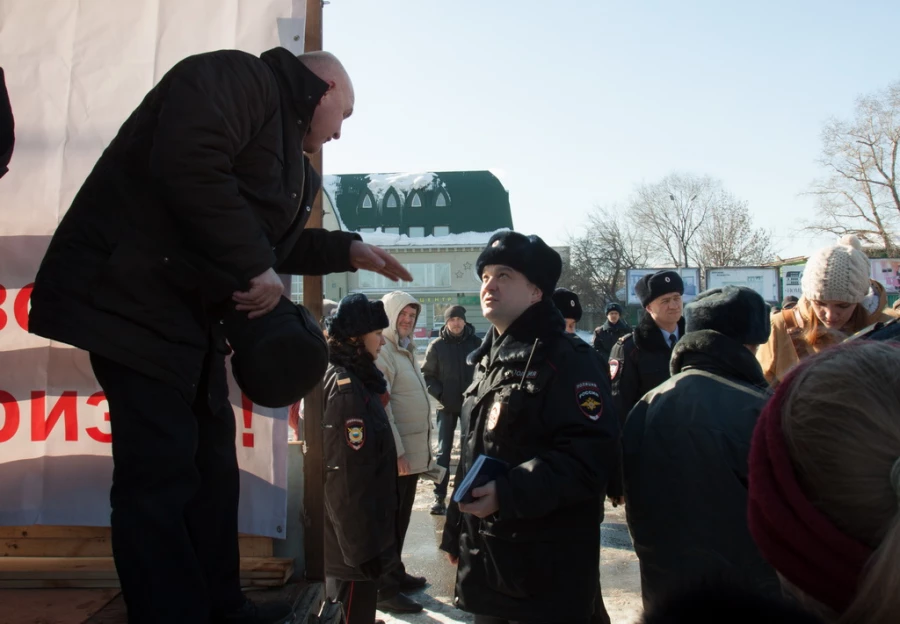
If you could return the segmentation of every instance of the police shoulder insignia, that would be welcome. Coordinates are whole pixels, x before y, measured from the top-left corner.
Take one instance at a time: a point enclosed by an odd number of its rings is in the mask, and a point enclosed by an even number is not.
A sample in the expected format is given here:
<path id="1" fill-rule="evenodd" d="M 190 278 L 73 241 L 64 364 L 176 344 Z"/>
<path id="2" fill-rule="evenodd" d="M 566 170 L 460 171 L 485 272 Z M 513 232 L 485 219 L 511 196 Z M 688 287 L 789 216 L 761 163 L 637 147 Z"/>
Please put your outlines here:
<path id="1" fill-rule="evenodd" d="M 576 384 L 575 388 L 576 398 L 576 403 L 583 414 L 592 421 L 598 421 L 603 411 L 603 402 L 599 386 L 595 383 L 586 381 Z"/>
<path id="2" fill-rule="evenodd" d="M 352 381 L 349 375 L 346 371 L 340 370 L 337 373 L 336 385 L 339 392 L 346 393 L 352 392 Z"/>
<path id="3" fill-rule="evenodd" d="M 616 359 L 610 359 L 608 363 L 609 369 L 610 379 L 613 380 L 615 379 L 620 369 L 621 365 L 620 361 Z"/>
<path id="4" fill-rule="evenodd" d="M 358 418 L 346 419 L 344 425 L 347 444 L 355 451 L 359 451 L 365 444 L 365 424 L 363 420 Z"/>
<path id="5" fill-rule="evenodd" d="M 497 426 L 502 410 L 502 404 L 499 400 L 493 404 L 489 414 L 487 422 L 487 426 L 488 430 L 493 430 Z"/>

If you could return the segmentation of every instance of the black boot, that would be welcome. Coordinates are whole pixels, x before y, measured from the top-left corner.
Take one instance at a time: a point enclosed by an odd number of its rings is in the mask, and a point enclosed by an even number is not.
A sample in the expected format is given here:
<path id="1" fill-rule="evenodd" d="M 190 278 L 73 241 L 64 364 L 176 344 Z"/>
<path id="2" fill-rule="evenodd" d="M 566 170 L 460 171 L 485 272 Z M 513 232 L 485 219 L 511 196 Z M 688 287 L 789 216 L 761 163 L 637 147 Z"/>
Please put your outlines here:
<path id="1" fill-rule="evenodd" d="M 423 611 L 424 606 L 402 593 L 398 593 L 393 597 L 386 600 L 382 600 L 377 603 L 377 609 L 381 611 L 400 613 L 417 613 Z"/>
<path id="2" fill-rule="evenodd" d="M 446 506 L 444 501 L 444 497 L 436 495 L 434 503 L 430 510 L 430 515 L 444 515 L 446 512 Z"/>
<path id="3" fill-rule="evenodd" d="M 262 603 L 255 603 L 248 598 L 238 610 L 220 615 L 211 619 L 218 624 L 287 624 L 291 622 L 294 614 L 291 604 L 285 601 L 273 601 Z"/>

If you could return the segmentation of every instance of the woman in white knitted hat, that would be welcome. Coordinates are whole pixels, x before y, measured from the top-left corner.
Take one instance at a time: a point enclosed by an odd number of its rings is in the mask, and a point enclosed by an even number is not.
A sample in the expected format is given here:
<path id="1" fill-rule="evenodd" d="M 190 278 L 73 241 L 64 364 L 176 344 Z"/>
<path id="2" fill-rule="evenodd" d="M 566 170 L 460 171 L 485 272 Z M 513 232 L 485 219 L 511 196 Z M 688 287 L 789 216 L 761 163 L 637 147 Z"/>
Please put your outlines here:
<path id="1" fill-rule="evenodd" d="M 859 240 L 854 236 L 846 236 L 835 245 L 820 249 L 809 258 L 802 279 L 802 295 L 796 307 L 772 316 L 772 331 L 768 342 L 760 347 L 757 356 L 767 380 L 774 386 L 802 359 L 840 342 L 850 335 L 876 322 L 889 320 L 893 317 L 885 313 L 887 298 L 883 288 L 870 280 L 869 260 L 862 250 Z"/>

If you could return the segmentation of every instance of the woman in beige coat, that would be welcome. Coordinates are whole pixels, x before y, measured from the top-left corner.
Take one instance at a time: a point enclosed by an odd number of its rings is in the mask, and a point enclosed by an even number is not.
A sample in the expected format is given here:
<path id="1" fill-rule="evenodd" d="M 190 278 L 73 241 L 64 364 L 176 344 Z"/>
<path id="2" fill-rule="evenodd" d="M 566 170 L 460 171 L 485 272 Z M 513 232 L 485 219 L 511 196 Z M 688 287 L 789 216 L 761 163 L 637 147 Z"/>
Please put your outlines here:
<path id="1" fill-rule="evenodd" d="M 385 409 L 393 431 L 398 457 L 398 497 L 399 505 L 397 521 L 398 543 L 401 552 L 411 516 L 419 474 L 428 472 L 431 462 L 431 406 L 425 380 L 419 368 L 413 334 L 421 307 L 414 297 L 402 291 L 394 291 L 381 298 L 391 325 L 383 332 L 386 342 L 375 364 L 386 378 L 388 401 Z M 418 589 L 426 584 L 426 578 L 410 576 L 402 565 L 395 572 L 384 576 L 379 591 L 378 610 L 405 613 L 421 611 L 423 607 L 401 592 Z"/>
<path id="2" fill-rule="evenodd" d="M 802 295 L 796 307 L 776 314 L 772 317 L 772 331 L 768 342 L 759 348 L 757 356 L 766 378 L 773 387 L 778 385 L 789 371 L 803 359 L 841 342 L 850 335 L 875 323 L 893 318 L 886 310 L 887 296 L 882 284 L 870 279 L 869 260 L 861 249 L 861 244 L 855 236 L 846 236 L 836 245 L 820 249 L 809 258 L 802 279 Z"/>

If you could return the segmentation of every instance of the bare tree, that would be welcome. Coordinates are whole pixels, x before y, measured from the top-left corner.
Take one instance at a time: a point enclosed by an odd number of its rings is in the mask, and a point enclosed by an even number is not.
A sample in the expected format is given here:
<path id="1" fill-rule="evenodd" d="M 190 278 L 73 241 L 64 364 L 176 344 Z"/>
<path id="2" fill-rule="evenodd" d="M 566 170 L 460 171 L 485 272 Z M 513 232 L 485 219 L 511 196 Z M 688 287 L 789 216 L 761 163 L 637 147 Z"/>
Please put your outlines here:
<path id="1" fill-rule="evenodd" d="M 692 255 L 698 266 L 705 267 L 751 266 L 764 264 L 774 259 L 778 250 L 771 243 L 772 233 L 765 228 L 754 228 L 747 202 L 739 200 L 729 193 L 721 192 L 703 225 L 698 231 Z"/>
<path id="2" fill-rule="evenodd" d="M 854 118 L 849 121 L 830 119 L 824 126 L 822 134 L 823 154 L 820 162 L 828 171 L 827 176 L 813 184 L 809 193 L 817 197 L 820 215 L 805 226 L 808 231 L 841 235 L 854 233 L 864 241 L 882 246 L 890 256 L 897 250 L 896 242 L 900 223 L 900 194 L 898 190 L 898 147 L 900 143 L 900 80 L 884 90 L 857 100 Z"/>
<path id="3" fill-rule="evenodd" d="M 653 242 L 659 262 L 685 267 L 690 262 L 694 240 L 717 201 L 721 185 L 709 177 L 672 173 L 658 183 L 638 185 L 630 206 L 629 215 L 634 225 L 643 229 Z"/>
<path id="4" fill-rule="evenodd" d="M 626 269 L 645 267 L 650 258 L 651 242 L 640 228 L 636 228 L 621 209 L 615 207 L 603 208 L 597 207 L 588 217 L 588 221 L 583 232 L 569 238 L 570 262 L 564 269 L 560 284 L 578 293 L 586 309 L 601 310 L 607 302 L 619 300 L 619 295 L 625 287 Z"/>

